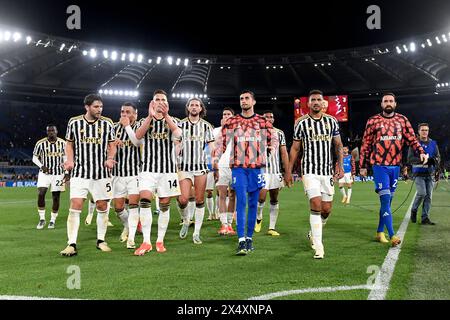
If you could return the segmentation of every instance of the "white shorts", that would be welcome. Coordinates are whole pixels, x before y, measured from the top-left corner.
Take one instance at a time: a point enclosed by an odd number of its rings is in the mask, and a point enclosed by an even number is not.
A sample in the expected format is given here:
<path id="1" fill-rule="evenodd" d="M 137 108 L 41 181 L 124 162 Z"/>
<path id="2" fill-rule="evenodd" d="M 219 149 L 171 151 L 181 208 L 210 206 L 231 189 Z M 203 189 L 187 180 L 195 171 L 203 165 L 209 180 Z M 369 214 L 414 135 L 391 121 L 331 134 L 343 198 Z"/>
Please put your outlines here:
<path id="1" fill-rule="evenodd" d="M 215 182 L 214 173 L 213 171 L 209 171 L 207 177 L 206 190 L 214 190 L 215 186 Z"/>
<path id="2" fill-rule="evenodd" d="M 70 198 L 81 198 L 86 199 L 89 193 L 91 194 L 94 202 L 101 200 L 108 200 L 112 199 L 112 178 L 98 179 L 94 179 L 74 178 L 76 177 L 70 179 Z"/>
<path id="3" fill-rule="evenodd" d="M 137 175 L 132 177 L 113 177 L 112 179 L 113 191 L 113 198 L 123 198 L 127 196 L 128 195 L 139 195 L 138 183 L 138 179 Z"/>
<path id="4" fill-rule="evenodd" d="M 219 176 L 216 186 L 231 186 L 232 179 L 232 175 L 231 168 L 227 167 L 219 167 Z"/>
<path id="5" fill-rule="evenodd" d="M 263 189 L 267 190 L 280 189 L 283 187 L 284 187 L 284 181 L 283 176 L 281 173 L 277 174 L 272 174 L 266 173 L 264 174 L 265 184 L 263 188 Z"/>
<path id="6" fill-rule="evenodd" d="M 186 179 L 190 179 L 192 183 L 193 186 L 196 178 L 194 177 L 206 175 L 207 173 L 208 172 L 205 170 L 200 171 L 192 171 L 194 172 L 180 171 L 178 173 L 178 180 L 181 181 Z"/>
<path id="7" fill-rule="evenodd" d="M 42 172 L 39 172 L 37 186 L 37 188 L 46 188 L 48 189 L 51 185 L 51 192 L 58 192 L 56 191 L 64 192 L 65 190 L 65 183 L 63 182 L 64 176 L 64 174 L 60 175 L 52 175 L 46 174 Z"/>
<path id="8" fill-rule="evenodd" d="M 349 173 L 345 173 L 343 178 L 339 179 L 339 184 L 349 184 L 353 183 L 352 175 L 350 171 Z"/>
<path id="9" fill-rule="evenodd" d="M 138 177 L 139 191 L 150 191 L 153 195 L 157 193 L 159 198 L 173 197 L 181 194 L 180 189 L 178 177 L 178 173 L 161 173 L 141 172 Z"/>
<path id="10" fill-rule="evenodd" d="M 334 185 L 333 176 L 322 176 L 311 174 L 302 175 L 302 179 L 305 191 L 309 199 L 317 197 L 321 197 L 323 201 L 331 202 L 333 200 L 334 190 Z"/>

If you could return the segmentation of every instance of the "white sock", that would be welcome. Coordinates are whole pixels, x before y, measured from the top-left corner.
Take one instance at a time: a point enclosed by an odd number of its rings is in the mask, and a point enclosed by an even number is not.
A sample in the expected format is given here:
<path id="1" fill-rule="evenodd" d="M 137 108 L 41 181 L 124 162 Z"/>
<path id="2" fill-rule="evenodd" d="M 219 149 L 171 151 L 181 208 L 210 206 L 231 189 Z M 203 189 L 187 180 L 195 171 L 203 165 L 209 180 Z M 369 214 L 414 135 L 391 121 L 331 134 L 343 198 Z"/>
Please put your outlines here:
<path id="1" fill-rule="evenodd" d="M 239 237 L 238 241 L 241 242 L 246 240 L 246 238 L 244 237 L 240 238 Z"/>
<path id="2" fill-rule="evenodd" d="M 135 236 L 137 230 L 137 226 L 139 222 L 139 209 L 137 208 L 131 208 L 133 209 L 129 209 L 128 222 L 129 233 L 128 237 L 128 241 L 133 242 L 134 242 Z"/>
<path id="3" fill-rule="evenodd" d="M 196 208 L 195 211 L 195 226 L 193 235 L 198 235 L 200 234 L 200 230 L 203 222 L 205 210 L 204 206 L 201 208 Z"/>
<path id="4" fill-rule="evenodd" d="M 226 196 L 226 201 L 225 199 L 226 205 L 227 209 L 228 208 L 229 202 L 229 198 L 230 197 Z"/>
<path id="5" fill-rule="evenodd" d="M 160 209 L 159 197 L 156 197 L 155 202 L 155 206 L 157 211 L 158 211 L 159 213 Z"/>
<path id="6" fill-rule="evenodd" d="M 67 221 L 67 226 L 68 244 L 72 244 L 77 242 L 77 238 L 80 222 L 80 216 L 81 210 L 79 210 L 69 209 L 69 213 Z"/>
<path id="7" fill-rule="evenodd" d="M 325 218 L 321 216 L 322 223 L 322 227 L 324 227 L 326 224 L 328 220 L 328 216 L 327 218 Z"/>
<path id="8" fill-rule="evenodd" d="M 261 203 L 262 202 L 258 202 L 258 209 L 257 220 L 262 220 L 263 218 L 263 211 L 265 204 L 265 202 Z"/>
<path id="9" fill-rule="evenodd" d="M 96 204 L 91 202 L 90 200 L 88 203 L 89 204 L 88 207 L 88 215 L 93 215 L 94 211 L 96 208 Z"/>
<path id="10" fill-rule="evenodd" d="M 339 188 L 342 195 L 345 197 L 347 196 L 346 193 L 345 189 L 346 188 L 343 187 Z"/>
<path id="11" fill-rule="evenodd" d="M 347 191 L 348 195 L 348 197 L 347 195 L 348 200 L 350 200 L 352 192 L 352 189 L 350 188 L 349 187 Z"/>
<path id="12" fill-rule="evenodd" d="M 213 197 L 207 197 L 206 200 L 206 204 L 209 215 L 210 218 L 214 213 L 214 202 Z"/>
<path id="13" fill-rule="evenodd" d="M 97 239 L 100 240 L 105 241 L 105 237 L 107 229 L 108 220 L 108 211 L 99 211 L 97 208 L 97 220 L 96 218 L 97 226 Z"/>
<path id="14" fill-rule="evenodd" d="M 219 213 L 219 196 L 217 193 L 216 197 L 215 206 L 215 211 L 214 211 L 215 213 Z"/>
<path id="15" fill-rule="evenodd" d="M 313 238 L 313 242 L 316 248 L 322 247 L 323 246 L 322 241 L 322 222 L 321 215 L 319 214 L 310 214 L 310 222 L 311 230 Z"/>
<path id="16" fill-rule="evenodd" d="M 128 213 L 125 209 L 120 212 L 117 213 L 117 217 L 119 218 L 122 223 L 124 227 L 128 229 L 129 228 L 128 221 Z"/>
<path id="17" fill-rule="evenodd" d="M 225 213 L 227 214 L 227 219 L 228 225 L 230 225 L 231 227 L 233 220 L 233 214 L 234 213 L 230 212 Z"/>
<path id="18" fill-rule="evenodd" d="M 279 204 L 277 203 L 276 205 L 270 204 L 270 220 L 269 229 L 275 229 L 275 227 L 277 220 L 279 209 Z"/>
<path id="19" fill-rule="evenodd" d="M 40 220 L 45 220 L 45 208 L 44 210 L 38 209 L 38 212 Z"/>
<path id="20" fill-rule="evenodd" d="M 219 213 L 219 217 L 222 225 L 226 225 L 228 224 L 227 217 L 227 213 L 225 212 L 223 213 Z"/>
<path id="21" fill-rule="evenodd" d="M 50 222 L 51 222 L 55 223 L 56 221 L 57 215 L 58 217 L 58 212 L 51 212 L 51 218 Z"/>
<path id="22" fill-rule="evenodd" d="M 152 215 L 151 208 L 140 208 L 140 212 L 139 214 L 142 227 L 143 238 L 143 242 L 150 243 L 151 230 L 152 220 Z"/>
<path id="23" fill-rule="evenodd" d="M 158 229 L 157 242 L 163 242 L 166 233 L 170 218 L 170 208 L 166 211 L 160 211 L 158 219 Z"/>
<path id="24" fill-rule="evenodd" d="M 192 221 L 195 213 L 195 207 L 196 209 L 195 201 L 189 201 L 188 204 L 187 209 L 189 216 L 189 221 Z"/>

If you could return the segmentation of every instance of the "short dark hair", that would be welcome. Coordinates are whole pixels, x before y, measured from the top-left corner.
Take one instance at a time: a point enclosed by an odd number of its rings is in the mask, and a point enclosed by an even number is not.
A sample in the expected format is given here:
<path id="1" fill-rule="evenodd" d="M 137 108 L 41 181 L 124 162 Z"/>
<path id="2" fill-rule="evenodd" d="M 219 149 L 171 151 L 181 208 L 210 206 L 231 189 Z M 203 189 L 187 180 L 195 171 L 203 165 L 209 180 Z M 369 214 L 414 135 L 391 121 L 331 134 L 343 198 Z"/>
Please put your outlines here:
<path id="1" fill-rule="evenodd" d="M 317 89 L 314 89 L 310 91 L 308 97 L 309 97 L 313 95 L 318 94 L 322 96 L 323 98 L 323 93 L 322 91 Z"/>
<path id="2" fill-rule="evenodd" d="M 122 106 L 131 107 L 135 110 L 137 109 L 135 105 L 136 104 L 134 104 L 131 102 L 124 102 L 122 105 Z"/>
<path id="3" fill-rule="evenodd" d="M 46 126 L 47 130 L 50 126 L 51 127 L 57 128 L 58 127 L 54 124 L 49 124 Z"/>
<path id="4" fill-rule="evenodd" d="M 418 125 L 418 129 L 419 131 L 421 127 L 428 127 L 429 129 L 429 124 L 427 123 L 421 123 Z"/>
<path id="5" fill-rule="evenodd" d="M 188 99 L 188 100 L 185 107 L 185 111 L 187 116 L 189 116 L 188 107 L 190 105 L 191 101 L 198 101 L 200 104 L 202 108 L 202 110 L 199 115 L 201 117 L 199 118 L 204 118 L 206 115 L 206 108 L 203 102 L 200 98 L 193 97 L 193 98 Z"/>
<path id="6" fill-rule="evenodd" d="M 102 97 L 100 95 L 96 94 L 88 94 L 84 99 L 84 105 L 88 105 L 88 106 L 92 105 L 94 101 L 99 101 L 103 102 Z"/>
<path id="7" fill-rule="evenodd" d="M 384 92 L 382 95 L 382 101 L 384 97 L 384 96 L 388 96 L 389 95 L 394 97 L 394 101 L 396 101 L 396 97 L 394 93 L 390 92 Z"/>
<path id="8" fill-rule="evenodd" d="M 253 92 L 249 90 L 244 90 L 239 94 L 241 95 L 247 93 L 251 95 L 253 100 L 255 100 L 255 96 L 254 92 Z"/>
<path id="9" fill-rule="evenodd" d="M 162 94 L 166 96 L 167 98 L 167 94 L 164 90 L 160 89 L 156 89 L 153 93 L 153 97 L 158 94 Z"/>
<path id="10" fill-rule="evenodd" d="M 266 110 L 262 113 L 264 114 L 268 113 L 272 113 L 273 115 L 273 111 L 271 110 Z"/>
<path id="11" fill-rule="evenodd" d="M 230 107 L 224 107 L 222 112 L 223 114 L 223 111 L 229 111 L 234 115 L 235 115 L 235 111 Z"/>

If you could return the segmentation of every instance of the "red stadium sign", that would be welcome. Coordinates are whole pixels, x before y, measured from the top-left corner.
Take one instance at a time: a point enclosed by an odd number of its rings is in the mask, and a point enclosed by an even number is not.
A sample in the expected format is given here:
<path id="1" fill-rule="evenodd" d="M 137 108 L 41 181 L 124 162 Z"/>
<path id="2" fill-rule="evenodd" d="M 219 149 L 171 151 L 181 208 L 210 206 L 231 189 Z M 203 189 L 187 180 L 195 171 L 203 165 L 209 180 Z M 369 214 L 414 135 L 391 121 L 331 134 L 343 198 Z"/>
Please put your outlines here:
<path id="1" fill-rule="evenodd" d="M 348 122 L 348 95 L 338 95 L 336 96 L 324 96 L 324 100 L 328 102 L 328 106 L 326 112 L 328 114 L 333 116 L 340 122 Z M 294 99 L 294 114 L 295 120 L 304 115 L 309 113 L 309 108 L 307 104 L 308 100 L 308 96 Z"/>

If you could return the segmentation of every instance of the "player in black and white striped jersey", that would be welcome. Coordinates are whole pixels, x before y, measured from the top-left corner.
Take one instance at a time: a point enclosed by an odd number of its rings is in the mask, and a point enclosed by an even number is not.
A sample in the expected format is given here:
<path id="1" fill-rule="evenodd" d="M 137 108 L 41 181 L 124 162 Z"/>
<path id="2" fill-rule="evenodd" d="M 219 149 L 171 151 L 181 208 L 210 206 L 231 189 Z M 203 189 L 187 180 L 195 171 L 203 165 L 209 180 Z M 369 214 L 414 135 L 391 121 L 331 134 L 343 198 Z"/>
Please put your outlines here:
<path id="1" fill-rule="evenodd" d="M 103 108 L 102 98 L 96 94 L 89 94 L 84 100 L 85 114 L 70 119 L 67 127 L 66 140 L 66 153 L 67 159 L 64 165 L 65 170 L 71 170 L 70 191 L 70 197 L 71 201 L 67 223 L 68 245 L 60 254 L 66 256 L 72 256 L 77 254 L 76 245 L 80 220 L 80 215 L 84 201 L 90 192 L 97 206 L 97 248 L 106 252 L 112 251 L 105 241 L 108 219 L 107 205 L 112 196 L 111 176 L 110 171 L 116 163 L 114 159 L 116 153 L 114 125 L 111 119 L 101 116 Z"/>
<path id="2" fill-rule="evenodd" d="M 284 179 L 281 173 L 281 162 L 285 171 L 288 167 L 289 163 L 289 157 L 286 146 L 285 136 L 283 131 L 274 127 L 272 136 L 276 142 L 274 145 L 276 145 L 278 150 L 273 150 L 268 157 L 268 162 L 264 172 L 265 186 L 261 189 L 259 197 L 257 221 L 255 227 L 255 232 L 260 232 L 262 224 L 263 213 L 267 192 L 269 190 L 270 198 L 269 228 L 267 234 L 273 236 L 279 236 L 280 234 L 275 230 L 279 209 L 278 197 L 279 191 L 284 185 Z M 263 114 L 266 119 L 273 124 L 275 120 L 274 115 L 272 111 L 265 111 Z"/>
<path id="3" fill-rule="evenodd" d="M 137 110 L 135 105 L 130 102 L 125 102 L 121 107 L 121 116 L 120 121 L 114 124 L 116 139 L 117 150 L 116 159 L 117 163 L 112 171 L 112 180 L 113 190 L 114 208 L 117 216 L 121 221 L 124 227 L 120 237 L 121 242 L 127 241 L 129 230 L 128 218 L 129 214 L 125 209 L 125 198 L 128 197 L 129 205 L 129 210 L 133 216 L 138 216 L 139 189 L 138 188 L 138 176 L 141 164 L 139 143 L 135 146 L 128 131 L 134 135 L 134 132 L 137 128 Z M 137 223 L 133 230 L 136 231 Z M 132 245 L 130 249 L 135 248 Z"/>
<path id="4" fill-rule="evenodd" d="M 141 162 L 141 171 L 138 175 L 140 196 L 140 211 L 139 216 L 133 215 L 130 211 L 129 222 L 130 232 L 127 246 L 133 245 L 134 240 L 132 237 L 132 224 L 137 223 L 140 218 L 144 240 L 142 244 L 134 253 L 136 255 L 143 255 L 153 249 L 150 240 L 152 219 L 151 204 L 151 200 L 157 192 L 160 204 L 160 211 L 158 219 L 158 234 L 156 244 L 156 248 L 158 252 L 165 252 L 164 239 L 170 217 L 170 199 L 179 195 L 180 191 L 177 173 L 175 141 L 179 141 L 181 135 L 181 131 L 177 126 L 178 119 L 174 118 L 169 115 L 169 106 L 166 92 L 162 90 L 156 90 L 153 95 L 153 99 L 150 103 L 148 117 L 139 121 L 137 130 L 135 136 L 136 140 L 141 140 L 142 145 Z"/>
<path id="5" fill-rule="evenodd" d="M 213 128 L 211 124 L 202 118 L 206 115 L 206 108 L 202 100 L 198 98 L 191 98 L 187 101 L 186 108 L 187 117 L 179 122 L 178 125 L 182 132 L 182 136 L 179 160 L 179 178 L 181 190 L 181 194 L 178 198 L 180 212 L 184 221 L 179 235 L 182 239 L 186 238 L 190 221 L 186 208 L 189 200 L 192 186 L 194 186 L 196 207 L 195 212 L 195 226 L 193 236 L 193 242 L 196 244 L 201 244 L 200 231 L 203 222 L 205 207 L 205 193 L 208 169 L 205 148 L 205 144 L 209 145 L 211 152 L 214 148 Z"/>
<path id="6" fill-rule="evenodd" d="M 50 229 L 54 229 L 60 203 L 60 192 L 65 192 L 65 184 L 63 164 L 65 155 L 65 140 L 57 137 L 58 132 L 55 125 L 48 125 L 46 129 L 47 131 L 47 137 L 40 140 L 36 143 L 33 153 L 33 157 L 32 161 L 40 168 L 39 172 L 37 185 L 38 191 L 38 206 L 39 222 L 36 229 L 43 229 L 46 223 L 45 216 L 45 196 L 49 187 L 51 187 L 52 197 L 53 202 L 50 221 L 48 227 Z"/>
<path id="7" fill-rule="evenodd" d="M 323 95 L 321 91 L 317 90 L 310 91 L 308 105 L 311 111 L 306 115 L 297 120 L 294 129 L 294 140 L 290 152 L 290 158 L 289 167 L 285 174 L 285 180 L 290 187 L 292 184 L 292 169 L 301 148 L 303 149 L 301 161 L 302 175 L 302 180 L 305 190 L 310 202 L 310 220 L 311 230 L 309 236 L 313 250 L 315 250 L 314 259 L 322 259 L 324 256 L 324 249 L 322 241 L 322 228 L 326 223 L 331 211 L 334 192 L 334 179 L 338 179 L 342 178 L 344 174 L 343 167 L 343 148 L 340 136 L 338 121 L 333 117 L 323 113 Z M 332 145 L 334 145 L 334 150 L 337 160 L 335 167 L 333 163 Z"/>

